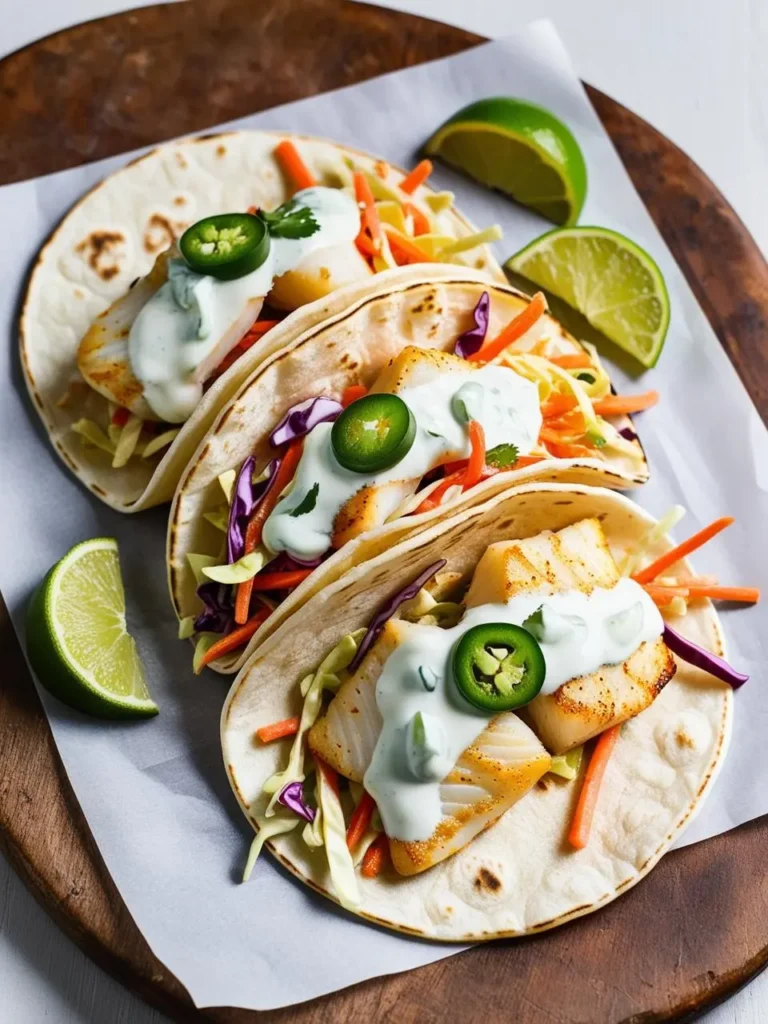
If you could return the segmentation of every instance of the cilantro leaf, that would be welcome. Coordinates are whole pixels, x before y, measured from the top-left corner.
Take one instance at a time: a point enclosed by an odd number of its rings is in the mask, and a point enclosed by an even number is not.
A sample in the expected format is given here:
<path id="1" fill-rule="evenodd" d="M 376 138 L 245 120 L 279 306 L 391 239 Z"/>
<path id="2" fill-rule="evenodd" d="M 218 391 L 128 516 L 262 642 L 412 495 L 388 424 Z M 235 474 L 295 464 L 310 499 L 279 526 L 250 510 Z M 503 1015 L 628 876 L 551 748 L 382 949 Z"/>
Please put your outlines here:
<path id="1" fill-rule="evenodd" d="M 295 518 L 310 513 L 315 507 L 317 502 L 317 498 L 319 490 L 319 483 L 315 483 L 311 489 L 307 493 L 298 506 L 297 506 L 287 514 Z"/>
<path id="2" fill-rule="evenodd" d="M 320 229 L 314 213 L 309 207 L 301 206 L 298 200 L 291 199 L 273 211 L 261 211 L 260 214 L 266 223 L 270 235 L 274 237 L 292 239 L 300 239 L 310 237 Z"/>
<path id="3" fill-rule="evenodd" d="M 513 443 L 503 443 L 491 449 L 486 454 L 486 463 L 490 466 L 501 469 L 510 469 L 518 460 L 519 454 L 518 449 Z"/>

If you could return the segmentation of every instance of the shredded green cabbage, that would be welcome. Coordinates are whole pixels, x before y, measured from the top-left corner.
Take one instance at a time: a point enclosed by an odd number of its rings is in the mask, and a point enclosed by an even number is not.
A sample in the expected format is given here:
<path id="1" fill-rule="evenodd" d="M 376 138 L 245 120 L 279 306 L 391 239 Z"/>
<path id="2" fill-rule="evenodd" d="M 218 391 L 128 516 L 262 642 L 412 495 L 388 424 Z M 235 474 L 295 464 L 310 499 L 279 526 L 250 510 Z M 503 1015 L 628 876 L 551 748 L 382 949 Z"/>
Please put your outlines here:
<path id="1" fill-rule="evenodd" d="M 128 418 L 121 431 L 112 462 L 113 468 L 122 468 L 135 453 L 143 427 L 143 422 L 141 418 L 132 414 Z"/>
<path id="2" fill-rule="evenodd" d="M 198 586 L 206 582 L 206 578 L 203 573 L 203 569 L 214 566 L 219 562 L 218 558 L 208 555 L 193 553 L 188 553 L 186 557 L 191 570 Z"/>
<path id="3" fill-rule="evenodd" d="M 630 576 L 637 571 L 649 548 L 653 547 L 673 529 L 682 519 L 686 513 L 685 507 L 678 505 L 674 505 L 649 529 L 638 543 L 630 547 L 621 562 L 620 569 L 622 576 Z"/>
<path id="4" fill-rule="evenodd" d="M 237 561 L 228 565 L 209 565 L 200 567 L 202 574 L 213 581 L 223 584 L 238 584 L 251 579 L 274 557 L 262 546 L 243 556 Z"/>
<path id="5" fill-rule="evenodd" d="M 499 240 L 503 237 L 503 231 L 499 225 L 492 225 L 482 230 L 455 240 L 441 249 L 440 256 L 449 256 L 456 255 L 470 250 L 480 245 L 490 243 Z"/>
<path id="6" fill-rule="evenodd" d="M 225 533 L 227 532 L 228 526 L 229 512 L 227 508 L 222 510 L 207 512 L 203 513 L 203 518 L 213 525 L 217 529 Z"/>
<path id="7" fill-rule="evenodd" d="M 195 616 L 188 616 L 183 618 L 179 621 L 178 634 L 178 638 L 182 640 L 189 638 L 194 635 L 195 631 L 194 625 L 195 621 Z"/>
<path id="8" fill-rule="evenodd" d="M 431 194 L 427 194 L 423 197 L 425 203 L 434 214 L 440 214 L 451 208 L 454 204 L 455 200 L 455 193 L 446 190 Z"/>
<path id="9" fill-rule="evenodd" d="M 248 881 L 262 849 L 265 843 L 275 836 L 292 831 L 299 824 L 300 820 L 297 816 L 283 816 L 272 817 L 268 821 L 261 816 L 257 816 L 258 831 L 252 842 L 243 874 L 243 883 Z"/>
<path id="10" fill-rule="evenodd" d="M 580 769 L 583 756 L 583 746 L 579 746 L 569 751 L 563 755 L 552 756 L 549 772 L 557 775 L 568 780 L 572 780 L 576 778 Z"/>
<path id="11" fill-rule="evenodd" d="M 231 503 L 232 493 L 237 475 L 237 471 L 233 469 L 226 471 L 218 476 L 218 480 L 224 494 L 228 508 Z"/>
<path id="12" fill-rule="evenodd" d="M 316 721 L 321 711 L 323 693 L 326 689 L 335 693 L 343 681 L 341 675 L 351 662 L 366 631 L 362 628 L 343 638 L 326 657 L 313 675 L 304 677 L 301 686 L 304 699 L 299 728 L 293 742 L 287 767 L 271 776 L 264 784 L 263 792 L 272 795 L 265 813 L 268 818 L 274 814 L 278 795 L 285 785 L 295 781 L 304 781 L 304 741 L 306 734 Z"/>
<path id="13" fill-rule="evenodd" d="M 74 423 L 71 428 L 73 432 L 81 436 L 84 441 L 114 456 L 115 446 L 101 428 L 94 421 L 83 418 Z"/>
<path id="14" fill-rule="evenodd" d="M 322 813 L 322 831 L 332 880 L 335 892 L 342 906 L 353 911 L 359 904 L 360 898 L 354 863 L 346 841 L 346 825 L 340 799 L 321 770 L 318 770 L 318 791 L 319 803 Z"/>
<path id="15" fill-rule="evenodd" d="M 147 459 L 171 444 L 180 433 L 180 428 L 176 428 L 167 430 L 148 441 L 143 450 L 141 457 Z"/>
<path id="16" fill-rule="evenodd" d="M 193 673 L 198 676 L 202 670 L 201 660 L 207 651 L 222 637 L 218 634 L 207 632 L 198 634 L 195 644 L 195 649 L 193 659 Z"/>

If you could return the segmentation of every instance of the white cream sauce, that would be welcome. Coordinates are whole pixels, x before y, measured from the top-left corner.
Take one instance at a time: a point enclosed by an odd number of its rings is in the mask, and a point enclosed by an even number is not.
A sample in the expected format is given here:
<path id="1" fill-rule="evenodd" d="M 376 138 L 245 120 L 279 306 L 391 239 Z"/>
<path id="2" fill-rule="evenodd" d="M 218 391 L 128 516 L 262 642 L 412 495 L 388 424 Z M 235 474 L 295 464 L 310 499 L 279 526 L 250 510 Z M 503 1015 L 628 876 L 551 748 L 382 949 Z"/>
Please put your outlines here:
<path id="1" fill-rule="evenodd" d="M 454 646 L 465 632 L 476 625 L 498 622 L 520 625 L 541 607 L 544 626 L 539 642 L 546 662 L 546 675 L 541 694 L 551 694 L 569 680 L 597 671 L 601 666 L 625 661 L 643 642 L 659 638 L 664 627 L 660 613 L 641 586 L 629 578 L 622 578 L 612 589 L 596 588 L 589 596 L 577 590 L 551 595 L 541 592 L 524 593 L 505 602 L 482 605 L 469 609 L 460 623 L 446 630 L 434 625 L 413 625 L 402 645 L 389 657 L 376 684 L 376 701 L 384 723 L 364 780 L 365 788 L 376 801 L 387 835 L 406 841 L 428 840 L 443 817 L 440 795 L 441 781 L 466 749 L 478 738 L 494 715 L 471 706 L 462 696 L 454 682 L 451 661 Z M 424 724 L 422 751 L 414 750 L 414 716 L 421 713 Z M 422 677 L 431 685 L 437 680 L 433 690 L 426 689 Z"/>
<path id="2" fill-rule="evenodd" d="M 128 344 L 129 357 L 134 374 L 143 386 L 145 399 L 157 416 L 170 423 L 184 422 L 192 413 L 203 395 L 203 381 L 197 379 L 196 371 L 242 316 L 248 303 L 267 295 L 275 278 L 297 267 L 309 253 L 355 239 L 359 231 L 360 214 L 354 199 L 341 190 L 318 186 L 297 192 L 294 197 L 298 204 L 313 211 L 319 229 L 306 238 L 295 239 L 272 237 L 267 260 L 254 271 L 235 280 L 227 281 L 193 272 L 181 258 L 169 262 L 169 278 L 139 312 L 131 328 Z M 229 349 L 241 338 L 234 332 Z"/>
<path id="3" fill-rule="evenodd" d="M 332 424 L 320 424 L 308 434 L 290 493 L 280 501 L 265 523 L 262 540 L 272 552 L 286 551 L 297 558 L 307 560 L 321 556 L 330 548 L 334 520 L 344 505 L 362 488 L 373 485 L 381 486 L 392 481 L 413 481 L 415 486 L 427 472 L 444 462 L 468 457 L 471 449 L 465 415 L 480 422 L 484 430 L 487 450 L 505 443 L 515 443 L 520 454 L 527 454 L 535 445 L 542 422 L 537 385 L 507 368 L 489 364 L 478 369 L 440 375 L 429 382 L 399 391 L 398 395 L 409 407 L 416 421 L 416 435 L 413 445 L 405 458 L 388 470 L 375 474 L 361 474 L 346 469 L 338 463 L 331 445 Z M 319 488 L 313 510 L 299 516 L 291 515 L 317 483 Z M 382 522 L 394 508 L 379 507 Z M 395 494 L 394 507 L 403 496 Z"/>

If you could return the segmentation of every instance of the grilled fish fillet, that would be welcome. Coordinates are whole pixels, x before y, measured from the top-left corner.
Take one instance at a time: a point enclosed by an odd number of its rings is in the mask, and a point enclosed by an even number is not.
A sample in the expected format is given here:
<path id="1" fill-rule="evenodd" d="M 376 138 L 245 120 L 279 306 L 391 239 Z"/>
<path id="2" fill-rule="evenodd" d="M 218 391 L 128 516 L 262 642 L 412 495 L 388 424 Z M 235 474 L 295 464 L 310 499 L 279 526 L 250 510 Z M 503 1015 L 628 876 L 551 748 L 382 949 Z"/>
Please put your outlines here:
<path id="1" fill-rule="evenodd" d="M 342 506 L 334 523 L 332 546 L 337 548 L 386 521 L 404 500 L 414 493 L 421 479 L 417 478 L 391 481 L 383 484 L 364 487 Z M 384 368 L 370 389 L 370 393 L 387 393 L 398 394 L 404 390 L 428 383 L 449 373 L 467 373 L 468 367 L 466 360 L 445 352 L 408 346 Z M 463 452 L 446 452 L 441 461 L 448 462 L 463 457 Z"/>
<path id="2" fill-rule="evenodd" d="M 269 297 L 270 305 L 277 309 L 294 310 L 309 303 L 325 297 L 340 288 L 372 276 L 373 272 L 353 242 L 345 242 L 312 252 L 301 261 L 296 268 L 275 279 Z"/>
<path id="3" fill-rule="evenodd" d="M 639 713 L 651 704 L 675 672 L 674 658 L 660 637 L 655 642 L 645 642 L 622 664 L 605 666 L 597 672 L 568 681 L 551 694 L 539 696 L 526 707 L 526 712 L 543 743 L 554 754 L 561 754 Z M 480 559 L 466 598 L 466 607 L 505 601 L 521 593 L 535 590 L 551 594 L 576 588 L 588 594 L 597 587 L 610 589 L 620 578 L 598 519 L 583 520 L 556 533 L 546 531 L 533 538 L 492 544 Z"/>
<path id="4" fill-rule="evenodd" d="M 507 712 L 495 717 L 461 757 L 439 786 L 443 817 L 430 839 L 419 842 L 406 842 L 390 838 L 390 850 L 394 867 L 402 875 L 412 875 L 427 869 L 459 851 L 522 797 L 549 770 L 551 758 L 535 735 L 515 714 Z M 382 724 L 375 697 L 376 684 L 386 661 L 414 627 L 405 622 L 389 620 L 357 672 L 340 689 L 324 717 L 309 732 L 309 745 L 314 752 L 347 778 L 361 783 L 372 757 Z"/>
<path id="5" fill-rule="evenodd" d="M 160 254 L 149 274 L 140 280 L 124 295 L 98 316 L 81 341 L 77 357 L 78 367 L 83 377 L 91 387 L 111 401 L 146 420 L 158 419 L 143 396 L 143 386 L 134 374 L 129 355 L 129 339 L 131 328 L 140 311 L 150 299 L 168 280 L 168 263 L 171 258 L 178 257 L 178 252 L 173 247 Z M 203 383 L 222 360 L 244 336 L 258 316 L 263 304 L 263 297 L 255 297 L 248 301 L 240 314 L 219 340 L 213 350 L 197 368 L 195 375 L 198 382 Z"/>

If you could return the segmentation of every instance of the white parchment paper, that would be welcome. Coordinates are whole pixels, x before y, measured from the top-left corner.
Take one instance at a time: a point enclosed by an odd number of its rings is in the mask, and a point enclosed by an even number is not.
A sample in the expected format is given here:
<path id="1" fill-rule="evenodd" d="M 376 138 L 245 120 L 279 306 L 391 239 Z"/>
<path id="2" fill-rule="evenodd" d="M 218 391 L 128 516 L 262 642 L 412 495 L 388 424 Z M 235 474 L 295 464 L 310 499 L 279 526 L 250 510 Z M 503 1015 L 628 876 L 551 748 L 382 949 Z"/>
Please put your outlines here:
<path id="1" fill-rule="evenodd" d="M 228 787 L 220 757 L 217 722 L 227 683 L 212 674 L 193 678 L 188 646 L 176 640 L 176 624 L 166 591 L 164 556 L 166 509 L 126 518 L 100 505 L 70 477 L 55 456 L 27 398 L 17 358 L 16 317 L 27 266 L 46 235 L 82 192 L 126 160 L 127 156 L 0 189 L 0 327 L 5 333 L 0 380 L 0 437 L 3 469 L 0 508 L 0 586 L 21 634 L 26 600 L 48 567 L 80 539 L 104 534 L 118 537 L 131 620 L 162 714 L 146 724 L 103 724 L 70 711 L 42 693 L 60 754 L 104 859 L 131 913 L 157 956 L 178 976 L 199 1006 L 224 1005 L 266 1009 L 306 1000 L 377 975 L 405 970 L 453 953 L 457 948 L 409 940 L 359 922 L 293 881 L 266 856 L 248 886 L 237 885 L 250 835 Z M 591 184 L 581 223 L 615 226 L 652 251 L 673 293 L 673 318 L 660 366 L 637 381 L 614 369 L 619 390 L 658 388 L 663 401 L 639 420 L 653 475 L 651 482 L 634 496 L 657 516 L 675 502 L 689 507 L 685 534 L 721 514 L 736 514 L 738 523 L 695 559 L 700 571 L 717 573 L 724 582 L 768 587 L 768 550 L 762 528 L 768 517 L 768 434 L 650 219 L 585 96 L 553 27 L 538 22 L 519 34 L 454 57 L 244 119 L 235 126 L 273 128 L 325 135 L 409 166 L 420 145 L 443 120 L 469 101 L 500 93 L 541 102 L 569 124 L 585 153 Z M 714 791 L 683 842 L 702 840 L 768 811 L 768 763 L 763 755 L 768 722 L 764 664 L 768 650 L 767 606 L 723 613 L 731 660 L 753 678 L 737 695 L 735 732 L 728 760 Z M 506 235 L 497 252 L 504 259 L 551 225 L 439 167 L 434 182 L 455 190 L 460 205 L 478 225 L 500 222 Z"/>

